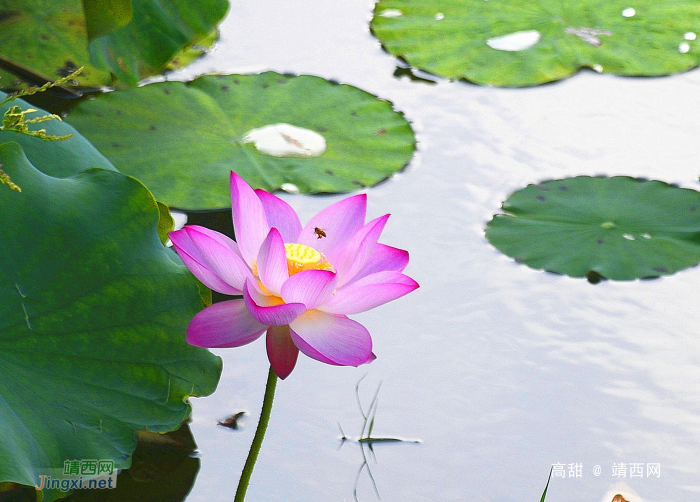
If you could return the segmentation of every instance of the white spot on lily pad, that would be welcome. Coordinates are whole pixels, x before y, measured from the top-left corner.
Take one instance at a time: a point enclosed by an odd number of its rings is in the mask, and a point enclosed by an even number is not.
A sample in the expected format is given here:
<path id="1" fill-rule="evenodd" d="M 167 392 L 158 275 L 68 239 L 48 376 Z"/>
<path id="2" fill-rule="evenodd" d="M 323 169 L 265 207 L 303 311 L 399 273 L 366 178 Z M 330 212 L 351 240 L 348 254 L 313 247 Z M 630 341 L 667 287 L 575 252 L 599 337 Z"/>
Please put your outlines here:
<path id="1" fill-rule="evenodd" d="M 298 194 L 300 193 L 300 189 L 295 185 L 291 183 L 285 183 L 280 186 L 280 188 L 284 191 L 293 194 Z"/>
<path id="2" fill-rule="evenodd" d="M 622 16 L 628 18 L 635 16 L 636 12 L 636 11 L 634 8 L 630 7 L 625 9 L 622 11 Z"/>
<path id="3" fill-rule="evenodd" d="M 685 42 L 681 42 L 678 47 L 678 51 L 681 53 L 688 53 L 690 50 L 690 45 L 687 43 Z"/>
<path id="4" fill-rule="evenodd" d="M 651 239 L 651 235 L 648 234 L 648 233 L 645 233 L 641 234 L 642 237 L 646 239 Z"/>
<path id="5" fill-rule="evenodd" d="M 244 143 L 253 143 L 260 152 L 277 157 L 318 157 L 326 151 L 326 142 L 324 137 L 314 131 L 284 123 L 279 123 L 266 126 L 249 131 L 243 139 Z"/>
<path id="6" fill-rule="evenodd" d="M 379 16 L 387 18 L 394 18 L 399 17 L 403 15 L 403 11 L 396 9 L 389 9 L 383 11 L 379 13 Z"/>
<path id="7" fill-rule="evenodd" d="M 443 20 L 445 16 L 444 15 L 443 13 L 438 13 L 435 15 L 435 19 L 439 21 Z"/>
<path id="8" fill-rule="evenodd" d="M 623 234 L 623 237 L 628 240 L 635 240 L 635 237 L 633 235 L 629 234 Z"/>
<path id="9" fill-rule="evenodd" d="M 692 32 L 688 32 L 684 34 L 684 39 L 687 40 L 691 41 L 696 39 L 697 37 L 696 33 Z"/>
<path id="10" fill-rule="evenodd" d="M 602 65 L 598 64 L 594 64 L 592 67 L 593 70 L 598 73 L 602 73 L 603 72 L 603 68 Z"/>
<path id="11" fill-rule="evenodd" d="M 521 31 L 498 37 L 491 38 L 486 41 L 486 44 L 493 49 L 507 51 L 520 51 L 529 49 L 538 43 L 542 35 L 536 30 L 528 30 L 526 31 Z"/>
<path id="12" fill-rule="evenodd" d="M 595 29 L 586 27 L 577 28 L 569 27 L 564 31 L 568 34 L 571 34 L 577 36 L 590 45 L 595 47 L 599 47 L 602 43 L 602 41 L 597 37 L 601 35 L 612 36 L 612 32 L 608 30 Z"/>

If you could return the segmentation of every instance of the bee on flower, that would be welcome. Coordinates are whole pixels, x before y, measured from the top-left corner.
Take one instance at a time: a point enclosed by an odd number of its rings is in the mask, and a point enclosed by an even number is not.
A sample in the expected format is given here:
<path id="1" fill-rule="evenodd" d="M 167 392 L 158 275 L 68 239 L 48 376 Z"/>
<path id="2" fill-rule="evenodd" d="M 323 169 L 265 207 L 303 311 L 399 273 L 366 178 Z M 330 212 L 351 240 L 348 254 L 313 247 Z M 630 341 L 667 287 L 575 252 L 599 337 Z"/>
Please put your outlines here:
<path id="1" fill-rule="evenodd" d="M 371 336 L 366 328 L 346 316 L 368 310 L 405 295 L 419 287 L 415 281 L 402 273 L 409 261 L 408 252 L 377 242 L 389 216 L 385 215 L 366 223 L 366 194 L 346 198 L 321 211 L 303 227 L 296 212 L 283 200 L 263 190 L 253 190 L 241 177 L 231 172 L 232 213 L 236 242 L 222 234 L 193 224 L 169 234 L 174 247 L 190 271 L 208 287 L 225 295 L 242 295 L 243 299 L 234 299 L 214 304 L 197 314 L 188 326 L 187 339 L 190 344 L 203 347 L 235 347 L 250 343 L 265 333 L 268 358 L 276 374 L 284 380 L 295 367 L 299 351 L 314 359 L 333 365 L 356 366 L 374 361 Z"/>

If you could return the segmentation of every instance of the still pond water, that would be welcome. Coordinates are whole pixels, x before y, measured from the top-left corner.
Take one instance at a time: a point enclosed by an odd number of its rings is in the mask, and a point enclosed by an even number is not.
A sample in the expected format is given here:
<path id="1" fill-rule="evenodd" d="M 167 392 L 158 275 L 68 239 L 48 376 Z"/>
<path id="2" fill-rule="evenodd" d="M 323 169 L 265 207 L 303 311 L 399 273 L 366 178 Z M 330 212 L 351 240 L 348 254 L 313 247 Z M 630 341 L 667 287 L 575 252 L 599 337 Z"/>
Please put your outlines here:
<path id="1" fill-rule="evenodd" d="M 356 317 L 373 335 L 378 360 L 362 368 L 337 368 L 302 357 L 292 375 L 278 385 L 272 418 L 248 494 L 249 501 L 352 501 L 357 472 L 364 460 L 358 443 L 340 444 L 339 422 L 348 435 L 358 435 L 363 424 L 354 396 L 355 385 L 364 374 L 359 396 L 368 404 L 378 384 L 383 381 L 373 435 L 421 439 L 421 444 L 379 444 L 369 462 L 382 501 L 538 502 L 552 464 L 566 464 L 566 477 L 552 479 L 548 502 L 600 502 L 611 487 L 622 481 L 647 501 L 679 501 L 700 498 L 700 269 L 694 268 L 660 280 L 596 284 L 531 270 L 498 253 L 484 238 L 484 227 L 509 193 L 540 180 L 588 174 L 626 175 L 658 179 L 697 189 L 700 166 L 700 71 L 665 78 L 631 79 L 584 72 L 562 82 L 530 89 L 496 89 L 437 79 L 435 85 L 395 75 L 397 62 L 367 30 L 373 6 L 369 1 L 234 0 L 217 45 L 209 55 L 169 79 L 188 79 L 207 72 L 244 73 L 269 70 L 320 76 L 356 86 L 393 102 L 412 124 L 418 139 L 418 152 L 405 172 L 369 190 L 369 218 L 392 213 L 381 242 L 411 251 L 408 273 L 422 285 L 416 293 Z M 224 375 L 214 396 L 193 400 L 193 430 L 201 456 L 201 470 L 187 502 L 231 500 L 258 420 L 268 365 L 262 341 L 241 348 L 214 351 L 224 358 Z M 305 220 L 340 197 L 283 196 Z M 241 432 L 218 427 L 216 422 L 242 410 L 248 411 Z M 359 501 L 377 501 L 370 478 L 363 472 L 356 487 Z M 626 479 L 613 478 L 612 464 L 628 464 Z M 630 463 L 644 463 L 644 477 L 631 478 Z M 646 464 L 660 464 L 660 477 L 647 477 Z M 569 464 L 582 464 L 581 477 L 569 478 Z"/>

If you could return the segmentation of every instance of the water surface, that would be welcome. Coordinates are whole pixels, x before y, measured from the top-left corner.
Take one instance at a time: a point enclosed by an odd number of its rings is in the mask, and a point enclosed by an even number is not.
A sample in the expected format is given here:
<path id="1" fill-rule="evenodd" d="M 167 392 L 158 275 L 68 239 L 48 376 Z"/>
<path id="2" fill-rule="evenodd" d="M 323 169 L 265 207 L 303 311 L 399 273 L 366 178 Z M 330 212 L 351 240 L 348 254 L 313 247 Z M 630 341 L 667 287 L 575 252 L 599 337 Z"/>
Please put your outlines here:
<path id="1" fill-rule="evenodd" d="M 373 5 L 365 1 L 235 0 L 213 53 L 170 78 L 185 79 L 207 72 L 240 73 L 270 70 L 319 76 L 354 85 L 393 102 L 412 124 L 418 137 L 418 152 L 406 171 L 369 190 L 369 218 L 392 213 L 381 241 L 411 251 L 408 273 L 422 285 L 416 293 L 356 317 L 373 335 L 378 360 L 362 368 L 335 368 L 301 357 L 293 375 L 278 385 L 273 415 L 247 498 L 252 501 L 352 501 L 355 476 L 363 461 L 358 444 L 340 445 L 338 422 L 347 434 L 358 435 L 362 421 L 354 399 L 354 385 L 365 374 L 360 396 L 368 403 L 378 383 L 383 381 L 374 434 L 421 438 L 422 444 L 379 445 L 370 464 L 382 501 L 539 501 L 551 464 L 582 464 L 582 477 L 553 479 L 547 501 L 598 502 L 613 484 L 623 481 L 649 502 L 692 500 L 700 490 L 700 350 L 698 297 L 700 268 L 657 280 L 598 284 L 545 273 L 519 265 L 489 246 L 483 228 L 511 192 L 544 179 L 601 174 L 654 178 L 696 189 L 700 165 L 700 71 L 663 78 L 630 79 L 584 72 L 562 82 L 529 89 L 498 89 L 442 80 L 433 85 L 393 76 L 397 63 L 367 31 Z M 232 499 L 257 421 L 268 365 L 262 340 L 247 347 L 214 351 L 225 359 L 224 375 L 215 395 L 193 401 L 193 430 L 203 462 L 188 502 Z M 283 196 L 305 220 L 340 197 Z M 613 478 L 612 464 L 645 463 L 644 478 Z M 249 412 L 241 432 L 218 427 L 215 422 L 243 409 Z M 369 477 L 361 475 L 358 488 L 360 501 L 376 500 Z M 660 463 L 660 477 L 646 478 L 646 463 Z"/>

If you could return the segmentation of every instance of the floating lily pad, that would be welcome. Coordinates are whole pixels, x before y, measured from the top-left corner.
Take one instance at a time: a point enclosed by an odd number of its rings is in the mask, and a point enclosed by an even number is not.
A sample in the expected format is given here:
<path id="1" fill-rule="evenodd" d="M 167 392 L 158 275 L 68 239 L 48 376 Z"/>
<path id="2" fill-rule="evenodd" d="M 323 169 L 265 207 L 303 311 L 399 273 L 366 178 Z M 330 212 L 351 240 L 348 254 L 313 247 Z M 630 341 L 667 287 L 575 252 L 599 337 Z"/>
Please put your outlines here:
<path id="1" fill-rule="evenodd" d="M 530 86 L 566 78 L 584 66 L 599 72 L 630 76 L 659 76 L 685 71 L 700 65 L 700 46 L 695 35 L 700 29 L 700 6 L 696 0 L 550 0 L 543 1 L 525 0 L 380 0 L 376 6 L 371 28 L 388 52 L 404 59 L 417 68 L 453 79 L 463 78 L 484 85 L 509 86 Z"/>
<path id="2" fill-rule="evenodd" d="M 548 181 L 527 187 L 512 194 L 503 204 L 504 214 L 496 214 L 486 230 L 486 238 L 502 252 L 531 267 L 576 277 L 587 277 L 592 281 L 601 277 L 616 280 L 628 280 L 672 274 L 680 270 L 697 265 L 700 261 L 700 192 L 676 187 L 657 181 L 640 180 L 628 177 L 605 178 L 581 176 L 576 178 Z"/>
<path id="3" fill-rule="evenodd" d="M 226 13 L 229 3 L 225 0 L 131 0 L 133 15 L 126 25 L 119 27 L 117 23 L 110 27 L 111 31 L 88 42 L 87 25 L 81 0 L 22 0 L 0 0 L 0 56 L 8 59 L 47 79 L 62 77 L 82 66 L 84 70 L 77 78 L 79 85 L 89 87 L 112 85 L 112 73 L 124 83 L 133 84 L 148 76 L 160 74 L 178 53 L 191 49 L 192 44 L 209 36 Z M 0 88 L 7 90 L 17 88 L 16 77 L 1 71 Z M 94 28 L 98 31 L 107 29 L 104 20 Z M 122 21 L 125 14 L 117 17 Z M 100 3 L 93 0 L 90 4 Z"/>
<path id="4" fill-rule="evenodd" d="M 209 352 L 185 343 L 186 325 L 202 306 L 197 284 L 185 267 L 176 263 L 157 235 L 159 212 L 153 197 L 138 181 L 114 171 L 92 169 L 63 180 L 47 176 L 30 164 L 17 143 L 0 144 L 0 158 L 3 168 L 22 189 L 22 193 L 0 189 L 0 264 L 0 369 L 0 482 L 14 482 L 26 485 L 39 484 L 39 476 L 52 468 L 62 468 L 66 459 L 112 459 L 118 469 L 128 467 L 136 441 L 134 430 L 147 429 L 158 433 L 176 429 L 191 410 L 186 397 L 213 393 L 221 370 L 221 361 Z"/>
<path id="5" fill-rule="evenodd" d="M 268 72 L 257 75 L 208 75 L 188 83 L 166 82 L 106 94 L 92 101 L 82 102 L 67 119 L 122 171 L 143 181 L 158 199 L 174 207 L 189 209 L 210 209 L 230 207 L 229 178 L 232 169 L 254 187 L 272 191 L 282 189 L 307 193 L 344 192 L 375 184 L 402 169 L 411 159 L 416 144 L 411 127 L 401 114 L 393 110 L 391 104 L 352 86 L 336 84 L 315 76 L 291 76 Z"/>

